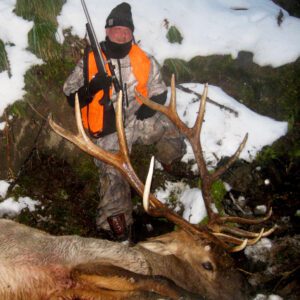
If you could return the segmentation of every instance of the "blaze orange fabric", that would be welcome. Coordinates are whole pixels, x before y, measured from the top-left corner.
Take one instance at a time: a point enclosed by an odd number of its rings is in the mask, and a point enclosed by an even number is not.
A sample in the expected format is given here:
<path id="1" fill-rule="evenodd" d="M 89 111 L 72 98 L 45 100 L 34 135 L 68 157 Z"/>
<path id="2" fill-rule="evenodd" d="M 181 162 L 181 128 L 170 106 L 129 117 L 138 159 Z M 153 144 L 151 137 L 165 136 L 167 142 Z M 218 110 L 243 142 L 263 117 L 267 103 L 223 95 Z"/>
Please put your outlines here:
<path id="1" fill-rule="evenodd" d="M 139 93 L 146 97 L 148 96 L 148 82 L 150 74 L 151 62 L 144 51 L 138 46 L 134 44 L 131 49 L 129 53 L 130 61 L 133 73 L 138 83 L 136 87 Z M 103 96 L 103 92 L 101 89 L 94 97 L 92 101 L 88 105 L 81 108 L 82 121 L 85 128 L 89 130 L 92 133 L 98 133 L 102 131 L 104 122 L 104 110 L 103 106 L 99 102 Z M 93 52 L 90 52 L 88 58 L 88 76 L 89 82 L 93 77 L 98 71 L 95 60 Z M 111 74 L 107 63 L 105 66 L 108 75 L 112 75 Z M 142 101 L 136 97 L 136 100 L 142 105 Z M 110 90 L 110 96 L 112 96 L 112 87 Z"/>
<path id="2" fill-rule="evenodd" d="M 151 62 L 150 60 L 142 49 L 138 46 L 134 44 L 131 49 L 129 53 L 129 55 L 133 72 L 134 75 L 138 82 L 137 86 L 136 87 L 137 91 L 145 97 L 149 96 L 148 95 L 148 84 L 150 73 L 151 66 Z M 136 99 L 141 105 L 143 103 L 142 102 L 137 96 Z"/>
<path id="3" fill-rule="evenodd" d="M 104 92 L 101 90 L 95 94 L 92 101 L 88 105 L 81 108 L 82 121 L 85 128 L 89 130 L 90 132 L 94 134 L 102 131 L 103 127 L 104 115 L 104 107 L 98 102 L 102 99 Z M 90 52 L 88 58 L 88 78 L 89 82 L 98 71 L 95 60 L 93 52 Z M 111 75 L 107 63 L 105 66 L 107 74 Z M 112 92 L 110 89 L 110 94 Z"/>

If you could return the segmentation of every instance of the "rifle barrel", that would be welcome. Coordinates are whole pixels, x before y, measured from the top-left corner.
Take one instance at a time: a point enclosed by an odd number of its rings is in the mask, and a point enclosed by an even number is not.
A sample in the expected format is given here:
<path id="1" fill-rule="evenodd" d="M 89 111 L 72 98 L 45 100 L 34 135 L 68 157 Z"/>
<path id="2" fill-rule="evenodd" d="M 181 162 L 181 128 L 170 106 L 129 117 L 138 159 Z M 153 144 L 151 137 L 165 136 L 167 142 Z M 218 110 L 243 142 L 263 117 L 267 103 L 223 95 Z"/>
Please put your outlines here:
<path id="1" fill-rule="evenodd" d="M 100 50 L 98 41 L 93 27 L 92 24 L 88 10 L 84 0 L 81 0 L 82 5 L 87 21 L 88 22 L 90 31 L 94 40 L 96 44 L 95 46 L 96 50 L 101 62 L 103 71 L 105 71 L 105 63 L 104 61 Z M 90 41 L 91 43 L 91 40 Z"/>

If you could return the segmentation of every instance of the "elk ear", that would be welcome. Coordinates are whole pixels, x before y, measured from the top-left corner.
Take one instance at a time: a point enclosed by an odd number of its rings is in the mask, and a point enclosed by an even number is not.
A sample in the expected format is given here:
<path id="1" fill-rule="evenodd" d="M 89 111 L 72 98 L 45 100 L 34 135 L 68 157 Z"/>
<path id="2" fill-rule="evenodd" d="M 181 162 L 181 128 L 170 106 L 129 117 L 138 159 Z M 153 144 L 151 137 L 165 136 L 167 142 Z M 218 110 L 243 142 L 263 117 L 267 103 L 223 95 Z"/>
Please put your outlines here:
<path id="1" fill-rule="evenodd" d="M 160 237 L 155 237 L 148 240 L 144 242 L 140 242 L 139 245 L 148 250 L 161 255 L 173 255 L 177 253 L 177 244 L 173 237 L 171 236 L 158 236 Z"/>

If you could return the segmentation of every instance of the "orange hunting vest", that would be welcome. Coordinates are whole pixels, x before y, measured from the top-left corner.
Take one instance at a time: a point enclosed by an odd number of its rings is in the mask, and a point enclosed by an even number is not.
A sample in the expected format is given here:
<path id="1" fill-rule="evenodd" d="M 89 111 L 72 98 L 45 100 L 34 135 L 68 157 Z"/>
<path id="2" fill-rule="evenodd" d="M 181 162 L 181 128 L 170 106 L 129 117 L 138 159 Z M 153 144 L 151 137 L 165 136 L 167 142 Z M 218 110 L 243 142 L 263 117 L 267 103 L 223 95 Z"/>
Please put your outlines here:
<path id="1" fill-rule="evenodd" d="M 133 44 L 131 49 L 129 53 L 130 62 L 132 69 L 132 71 L 138 83 L 136 87 L 137 91 L 147 98 L 148 95 L 148 90 L 147 86 L 149 78 L 151 65 L 151 61 L 146 54 L 140 47 L 135 44 Z M 104 92 L 101 90 L 97 93 L 96 93 L 92 101 L 88 105 L 81 108 L 82 121 L 85 128 L 89 130 L 93 134 L 102 132 L 105 120 L 104 107 L 99 102 L 103 97 Z M 88 80 L 90 81 L 93 77 L 98 71 L 95 61 L 94 55 L 92 51 L 88 55 Z M 107 64 L 105 66 L 107 74 L 112 75 Z M 136 97 L 136 100 L 141 104 L 142 104 L 141 100 Z M 112 86 L 110 89 L 110 96 L 112 96 Z"/>

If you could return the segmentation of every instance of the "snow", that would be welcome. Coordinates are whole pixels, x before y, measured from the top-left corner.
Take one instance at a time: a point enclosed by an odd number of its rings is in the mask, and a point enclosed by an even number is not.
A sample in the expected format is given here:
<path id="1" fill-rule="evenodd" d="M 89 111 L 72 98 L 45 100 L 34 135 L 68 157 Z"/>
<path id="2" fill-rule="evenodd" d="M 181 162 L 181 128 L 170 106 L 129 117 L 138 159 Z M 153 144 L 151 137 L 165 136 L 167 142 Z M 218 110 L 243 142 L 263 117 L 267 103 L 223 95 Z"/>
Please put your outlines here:
<path id="1" fill-rule="evenodd" d="M 204 218 L 206 217 L 206 213 L 205 206 L 203 200 L 201 191 L 197 188 L 194 188 L 185 190 L 181 195 L 180 200 L 180 201 L 184 206 L 183 218 L 189 221 L 190 223 L 195 224 L 199 223 Z"/>
<path id="2" fill-rule="evenodd" d="M 8 189 L 10 185 L 10 183 L 4 180 L 0 180 L 0 199 L 1 197 L 3 198 L 5 197 Z"/>
<path id="3" fill-rule="evenodd" d="M 230 54 L 234 59 L 240 51 L 249 51 L 253 53 L 254 62 L 262 66 L 278 67 L 294 61 L 300 56 L 300 20 L 290 16 L 282 9 L 283 21 L 279 27 L 276 20 L 281 8 L 269 0 L 186 0 L 176 1 L 166 0 L 162 1 L 128 0 L 131 5 L 135 27 L 135 39 L 141 41 L 141 46 L 148 52 L 153 54 L 161 64 L 167 58 L 178 58 L 188 60 L 197 55 Z M 277 121 L 253 112 L 216 86 L 209 86 L 209 98 L 238 111 L 238 116 L 208 103 L 201 138 L 206 159 L 212 168 L 221 157 L 233 154 L 247 132 L 249 136 L 248 141 L 240 157 L 250 162 L 265 145 L 269 145 L 287 132 L 287 123 Z M 22 98 L 24 94 L 24 74 L 32 66 L 43 62 L 27 50 L 28 44 L 27 35 L 34 24 L 15 15 L 13 10 L 17 0 L 1 0 L 0 5 L 0 39 L 4 42 L 11 68 L 11 75 L 6 71 L 0 73 L 0 117 L 7 106 Z M 71 32 L 81 37 L 85 35 L 85 17 L 79 0 L 67 0 L 58 19 L 58 41 L 63 42 L 63 29 L 71 28 Z M 104 38 L 104 26 L 106 18 L 113 7 L 122 1 L 85 0 L 100 41 Z M 179 198 L 185 196 L 182 202 L 185 217 L 196 222 L 206 214 L 199 191 L 187 188 L 178 194 Z M 178 107 L 179 116 L 191 127 L 198 111 L 199 102 L 191 103 L 194 97 L 181 91 L 177 91 Z M 170 44 L 166 38 L 167 24 L 178 28 L 184 38 L 181 44 Z M 0 181 L 0 196 L 4 201 L 6 209 L 11 205 L 13 211 L 17 213 L 21 210 L 15 207 L 16 203 L 25 203 L 5 198 L 9 183 Z M 186 84 L 190 89 L 202 93 L 203 84 Z M 188 151 L 184 158 L 185 162 L 194 158 L 189 145 Z M 5 122 L 1 122 L 0 130 L 5 130 Z"/>
<path id="4" fill-rule="evenodd" d="M 25 85 L 24 80 L 24 76 L 27 70 L 33 65 L 43 62 L 33 54 L 26 50 L 28 43 L 27 37 L 28 33 L 33 26 L 33 22 L 25 20 L 17 16 L 12 12 L 16 1 L 8 0 L 2 0 L 0 3 L 0 38 L 5 45 L 5 49 L 10 63 L 11 75 L 6 71 L 0 73 L 0 87 L 1 85 L 0 94 L 0 117 L 3 113 L 5 108 L 17 100 L 21 99 L 25 93 L 24 88 Z"/>
<path id="5" fill-rule="evenodd" d="M 240 50 L 253 52 L 255 62 L 261 65 L 271 65 L 275 67 L 294 61 L 300 55 L 300 23 L 298 19 L 291 17 L 283 10 L 284 17 L 280 27 L 277 23 L 277 17 L 281 9 L 270 0 L 185 0 L 178 1 L 166 0 L 152 0 L 150 6 L 146 0 L 130 0 L 126 2 L 131 3 L 134 20 L 136 40 L 141 40 L 143 48 L 154 55 L 161 62 L 167 57 L 181 58 L 187 60 L 197 55 L 230 54 L 235 58 Z M 64 5 L 61 15 L 58 19 L 61 31 L 65 28 L 72 27 L 72 32 L 83 38 L 85 32 L 85 17 L 79 0 L 70 0 Z M 95 29 L 104 28 L 106 17 L 114 6 L 121 1 L 111 0 L 109 6 L 105 0 L 86 0 Z M 181 33 L 184 39 L 182 44 L 169 44 L 166 35 L 167 31 L 165 27 L 166 19 L 170 26 L 175 25 Z M 104 36 L 104 30 L 98 30 L 98 39 L 101 40 Z M 243 8 L 248 10 L 234 10 Z"/>
<path id="6" fill-rule="evenodd" d="M 0 218 L 4 216 L 14 217 L 15 216 L 19 214 L 23 209 L 27 208 L 30 212 L 34 211 L 36 206 L 41 204 L 39 203 L 41 202 L 32 199 L 28 197 L 19 197 L 16 201 L 15 199 L 11 197 L 7 199 L 0 203 Z"/>
<path id="7" fill-rule="evenodd" d="M 279 296 L 274 294 L 268 295 L 261 294 L 257 294 L 253 300 L 283 300 L 283 298 Z"/>
<path id="8" fill-rule="evenodd" d="M 254 262 L 267 262 L 269 258 L 270 252 L 271 247 L 272 249 L 272 243 L 270 239 L 266 238 L 262 238 L 259 242 L 254 245 L 250 246 L 247 247 L 244 252 L 248 259 L 250 259 Z"/>

